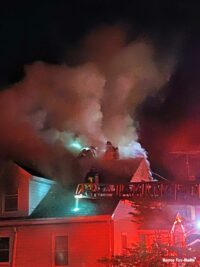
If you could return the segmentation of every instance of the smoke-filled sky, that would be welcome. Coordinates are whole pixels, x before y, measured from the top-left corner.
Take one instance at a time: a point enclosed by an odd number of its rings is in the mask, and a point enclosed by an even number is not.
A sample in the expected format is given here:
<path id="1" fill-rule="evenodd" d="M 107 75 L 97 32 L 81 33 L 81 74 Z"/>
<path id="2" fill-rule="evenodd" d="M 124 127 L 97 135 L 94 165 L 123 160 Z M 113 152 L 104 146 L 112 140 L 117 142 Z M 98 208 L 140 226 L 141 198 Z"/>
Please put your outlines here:
<path id="1" fill-rule="evenodd" d="M 199 105 L 200 69 L 199 6 L 192 1 L 119 1 L 76 1 L 15 1 L 0 6 L 0 34 L 1 38 L 0 49 L 0 103 L 1 109 L 0 118 L 1 128 L 0 135 L 1 159 L 7 158 L 33 166 L 49 175 L 64 179 L 72 174 L 76 168 L 76 154 L 70 143 L 75 140 L 85 146 L 96 145 L 100 150 L 108 139 L 120 148 L 121 154 L 130 156 L 147 152 L 152 169 L 164 176 L 175 177 L 172 158 L 180 156 L 176 152 L 184 153 L 189 151 L 197 156 L 200 145 L 200 109 Z"/>

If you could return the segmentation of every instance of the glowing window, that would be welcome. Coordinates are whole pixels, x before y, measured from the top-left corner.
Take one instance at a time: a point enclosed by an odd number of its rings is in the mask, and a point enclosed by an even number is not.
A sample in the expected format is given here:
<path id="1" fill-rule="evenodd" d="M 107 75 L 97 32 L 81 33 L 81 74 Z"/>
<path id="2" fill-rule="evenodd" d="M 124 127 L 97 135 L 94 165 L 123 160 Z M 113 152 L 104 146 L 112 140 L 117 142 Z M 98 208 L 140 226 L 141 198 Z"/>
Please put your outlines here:
<path id="1" fill-rule="evenodd" d="M 67 266 L 68 264 L 68 237 L 66 236 L 56 236 L 55 239 L 55 255 L 54 253 L 55 266 Z"/>
<path id="2" fill-rule="evenodd" d="M 10 238 L 8 237 L 0 237 L 0 262 L 9 262 L 9 256 Z"/>

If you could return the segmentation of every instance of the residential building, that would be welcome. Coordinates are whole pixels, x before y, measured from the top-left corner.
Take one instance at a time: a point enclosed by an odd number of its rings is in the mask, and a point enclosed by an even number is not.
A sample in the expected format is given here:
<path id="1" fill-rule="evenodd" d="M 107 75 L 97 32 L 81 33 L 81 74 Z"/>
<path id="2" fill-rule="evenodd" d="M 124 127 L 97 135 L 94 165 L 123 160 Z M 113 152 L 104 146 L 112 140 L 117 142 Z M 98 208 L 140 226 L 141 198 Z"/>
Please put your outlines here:
<path id="1" fill-rule="evenodd" d="M 102 266 L 97 260 L 103 257 L 109 257 L 115 254 L 125 253 L 126 249 L 132 243 L 137 241 L 137 226 L 131 220 L 131 215 L 128 213 L 132 210 L 130 202 L 116 199 L 82 199 L 78 200 L 74 198 L 75 186 L 70 192 L 68 188 L 62 187 L 57 181 L 49 179 L 34 171 L 23 167 L 15 163 L 8 163 L 1 173 L 0 212 L 0 267 L 54 267 L 58 266 L 67 267 L 98 267 Z M 149 180 L 149 167 L 144 158 L 138 158 L 127 161 L 120 162 L 116 160 L 105 164 L 101 163 L 102 175 L 104 182 L 113 180 L 121 183 L 133 181 Z"/>

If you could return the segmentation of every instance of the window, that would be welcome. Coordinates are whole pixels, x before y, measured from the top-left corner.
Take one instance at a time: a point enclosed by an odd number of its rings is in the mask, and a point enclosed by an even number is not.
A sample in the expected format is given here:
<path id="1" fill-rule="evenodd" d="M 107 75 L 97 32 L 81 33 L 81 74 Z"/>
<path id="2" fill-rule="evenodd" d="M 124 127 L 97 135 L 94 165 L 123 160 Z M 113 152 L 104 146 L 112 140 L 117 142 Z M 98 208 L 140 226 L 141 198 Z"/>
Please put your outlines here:
<path id="1" fill-rule="evenodd" d="M 126 255 L 127 251 L 127 233 L 122 233 L 121 236 L 121 242 L 122 254 Z"/>
<path id="2" fill-rule="evenodd" d="M 14 187 L 6 188 L 6 190 L 4 196 L 4 211 L 8 212 L 9 211 L 17 211 L 18 209 L 18 190 L 17 188 L 13 186 Z"/>
<path id="3" fill-rule="evenodd" d="M 10 241 L 9 237 L 0 237 L 0 262 L 9 262 L 9 245 Z"/>
<path id="4" fill-rule="evenodd" d="M 55 266 L 64 266 L 68 265 L 68 237 L 66 236 L 56 236 L 55 239 L 55 253 L 54 258 L 55 262 Z"/>

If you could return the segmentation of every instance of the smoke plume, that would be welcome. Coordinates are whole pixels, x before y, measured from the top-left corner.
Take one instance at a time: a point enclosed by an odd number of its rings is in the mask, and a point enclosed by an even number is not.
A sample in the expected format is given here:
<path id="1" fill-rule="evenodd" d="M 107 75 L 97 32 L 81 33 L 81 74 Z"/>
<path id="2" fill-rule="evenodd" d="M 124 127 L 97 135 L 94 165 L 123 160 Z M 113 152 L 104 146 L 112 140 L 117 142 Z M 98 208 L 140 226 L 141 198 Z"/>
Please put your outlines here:
<path id="1" fill-rule="evenodd" d="M 118 146 L 122 156 L 132 156 L 145 153 L 137 141 L 137 133 L 135 117 L 135 111 L 148 95 L 155 93 L 168 81 L 173 70 L 174 64 L 173 58 L 162 63 L 155 60 L 156 49 L 148 40 L 138 40 L 126 45 L 126 33 L 121 27 L 104 27 L 91 32 L 85 39 L 82 54 L 85 62 L 73 68 L 66 65 L 52 65 L 42 62 L 36 62 L 25 67 L 25 76 L 23 80 L 1 92 L 0 96 L 1 114 L 0 118 L 1 128 L 0 137 L 2 150 L 2 154 L 16 160 L 32 162 L 36 166 L 52 175 L 65 179 L 67 173 L 71 175 L 76 164 L 76 157 L 82 147 L 94 145 L 101 151 L 107 139 L 112 141 L 114 145 Z M 103 35 L 105 38 L 98 37 Z"/>

